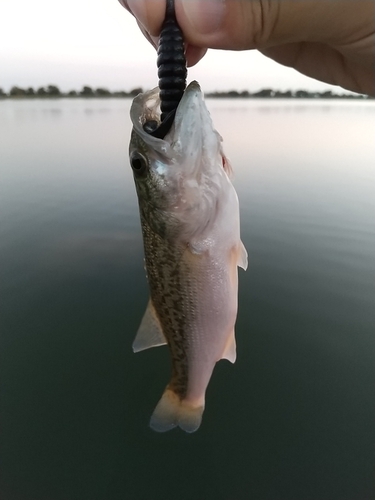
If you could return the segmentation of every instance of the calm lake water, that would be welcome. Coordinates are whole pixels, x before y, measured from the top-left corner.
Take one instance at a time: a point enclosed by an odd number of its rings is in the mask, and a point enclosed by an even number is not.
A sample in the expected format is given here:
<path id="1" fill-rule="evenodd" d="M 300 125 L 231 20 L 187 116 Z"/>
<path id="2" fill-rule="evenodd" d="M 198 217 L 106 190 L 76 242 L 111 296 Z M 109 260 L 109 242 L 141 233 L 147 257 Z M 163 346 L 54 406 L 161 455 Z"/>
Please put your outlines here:
<path id="1" fill-rule="evenodd" d="M 242 219 L 242 237 L 249 254 L 249 271 L 240 273 L 239 312 L 236 330 L 238 356 L 236 364 L 218 362 L 208 390 L 202 428 L 191 436 L 178 430 L 159 435 L 148 428 L 148 420 L 169 378 L 170 366 L 166 347 L 133 354 L 131 344 L 148 300 L 137 201 L 127 154 L 130 133 L 129 100 L 59 100 L 0 101 L 0 483 L 0 500 L 366 500 L 375 499 L 375 102 L 342 101 L 208 100 L 208 106 L 234 166 Z"/>

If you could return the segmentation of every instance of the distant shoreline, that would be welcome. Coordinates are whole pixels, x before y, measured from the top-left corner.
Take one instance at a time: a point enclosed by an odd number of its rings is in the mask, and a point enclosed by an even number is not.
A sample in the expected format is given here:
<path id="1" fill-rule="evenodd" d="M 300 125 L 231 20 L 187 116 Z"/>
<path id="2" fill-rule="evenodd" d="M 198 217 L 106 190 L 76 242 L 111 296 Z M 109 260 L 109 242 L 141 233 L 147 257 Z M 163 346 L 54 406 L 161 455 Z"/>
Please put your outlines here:
<path id="1" fill-rule="evenodd" d="M 0 99 L 26 99 L 75 98 L 133 98 L 144 91 L 141 87 L 132 89 L 128 92 L 124 91 L 114 91 L 112 92 L 105 88 L 94 88 L 84 85 L 81 91 L 72 90 L 68 92 L 61 92 L 59 88 L 55 85 L 48 85 L 37 89 L 32 87 L 24 88 L 13 86 L 8 93 L 3 91 L 0 87 Z M 354 99 L 366 100 L 375 98 L 361 94 L 336 94 L 331 91 L 317 92 L 311 92 L 303 90 L 291 91 L 281 91 L 268 88 L 256 92 L 229 90 L 231 91 L 224 91 L 206 92 L 204 97 L 221 99 L 225 98 L 234 99 L 257 99 L 261 98 L 284 99 Z"/>

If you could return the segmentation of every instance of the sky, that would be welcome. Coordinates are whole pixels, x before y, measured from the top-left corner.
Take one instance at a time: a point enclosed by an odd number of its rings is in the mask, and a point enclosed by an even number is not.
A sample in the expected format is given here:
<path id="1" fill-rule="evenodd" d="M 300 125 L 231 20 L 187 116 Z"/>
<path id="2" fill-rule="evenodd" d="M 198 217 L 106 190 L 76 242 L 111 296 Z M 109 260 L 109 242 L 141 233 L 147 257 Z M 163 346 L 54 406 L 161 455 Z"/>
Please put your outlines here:
<path id="1" fill-rule="evenodd" d="M 51 84 L 57 85 L 63 91 L 80 90 L 84 84 L 93 87 L 104 87 L 110 90 L 130 90 L 135 87 L 152 88 L 157 85 L 156 53 L 153 47 L 145 40 L 132 16 L 115 0 L 0 0 L 0 88 L 7 92 L 13 86 L 37 88 Z M 284 91 L 302 89 L 313 91 L 333 90 L 339 93 L 342 89 L 325 84 L 304 76 L 292 69 L 281 66 L 255 51 L 234 52 L 211 50 L 199 63 L 188 71 L 188 81 L 198 80 L 205 92 L 220 90 L 248 90 L 252 92 L 265 88 L 272 88 Z"/>

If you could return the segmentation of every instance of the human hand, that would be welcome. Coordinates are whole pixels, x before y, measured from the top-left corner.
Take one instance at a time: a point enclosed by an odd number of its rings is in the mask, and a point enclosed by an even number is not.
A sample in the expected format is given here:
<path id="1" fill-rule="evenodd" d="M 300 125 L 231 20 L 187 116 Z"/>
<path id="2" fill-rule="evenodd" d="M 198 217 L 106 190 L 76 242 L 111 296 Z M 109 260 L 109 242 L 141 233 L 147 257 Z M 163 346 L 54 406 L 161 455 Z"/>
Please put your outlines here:
<path id="1" fill-rule="evenodd" d="M 207 48 L 234 50 L 257 49 L 277 62 L 290 67 L 312 78 L 357 92 L 375 95 L 375 0 L 193 0 L 175 0 L 176 17 L 184 35 L 186 46 L 186 56 L 189 67 L 195 64 L 204 56 Z M 166 8 L 166 0 L 119 0 L 121 4 L 135 16 L 141 29 L 150 42 L 156 47 Z"/>

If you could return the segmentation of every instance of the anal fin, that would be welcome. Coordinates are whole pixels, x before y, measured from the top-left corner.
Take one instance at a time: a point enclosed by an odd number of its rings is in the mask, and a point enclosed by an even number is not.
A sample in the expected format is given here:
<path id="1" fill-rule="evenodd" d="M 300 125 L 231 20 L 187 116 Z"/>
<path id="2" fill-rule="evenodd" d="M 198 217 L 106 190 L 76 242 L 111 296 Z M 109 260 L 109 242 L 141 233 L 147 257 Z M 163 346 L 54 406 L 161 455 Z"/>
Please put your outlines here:
<path id="1" fill-rule="evenodd" d="M 168 342 L 167 341 L 162 330 L 160 323 L 157 317 L 155 309 L 150 298 L 144 315 L 132 346 L 134 352 L 138 352 L 153 347 L 164 345 Z"/>
<path id="2" fill-rule="evenodd" d="M 228 338 L 227 343 L 226 345 L 223 353 L 221 359 L 226 359 L 232 363 L 235 363 L 236 359 L 236 345 L 234 329 L 233 330 Z"/>

